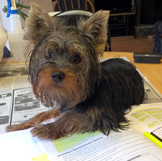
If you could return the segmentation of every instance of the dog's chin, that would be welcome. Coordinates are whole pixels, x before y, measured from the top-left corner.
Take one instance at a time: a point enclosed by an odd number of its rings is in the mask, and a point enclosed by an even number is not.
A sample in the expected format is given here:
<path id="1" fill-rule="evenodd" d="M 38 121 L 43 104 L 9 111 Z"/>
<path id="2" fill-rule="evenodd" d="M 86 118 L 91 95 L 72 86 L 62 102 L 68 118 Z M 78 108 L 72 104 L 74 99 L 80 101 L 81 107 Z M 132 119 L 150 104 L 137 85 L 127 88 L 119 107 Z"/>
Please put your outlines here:
<path id="1" fill-rule="evenodd" d="M 41 84 L 37 82 L 36 81 L 33 85 L 33 89 L 34 93 L 39 100 L 40 100 L 43 105 L 47 107 L 51 107 L 54 108 L 59 106 L 60 107 L 65 107 L 69 108 L 73 107 L 82 100 L 83 96 L 83 93 L 82 86 L 77 84 L 78 85 L 73 84 L 73 87 L 78 86 L 75 88 L 70 88 L 70 86 L 66 86 L 62 85 L 65 83 L 51 83 Z"/>
<path id="2" fill-rule="evenodd" d="M 44 70 L 39 73 L 37 78 L 33 84 L 33 89 L 34 93 L 41 102 L 46 106 L 54 107 L 56 105 L 54 104 L 59 104 L 60 106 L 64 106 L 69 107 L 67 108 L 73 107 L 79 102 L 80 102 L 83 97 L 84 93 L 84 88 L 81 82 L 75 73 L 74 73 L 69 70 L 65 70 L 61 71 L 65 74 L 65 78 L 59 82 L 58 83 L 52 80 L 54 79 L 51 78 L 51 74 L 57 70 L 54 68 L 45 68 Z"/>
<path id="3" fill-rule="evenodd" d="M 57 83 L 54 83 L 53 86 L 55 89 L 61 89 L 62 87 L 62 85 Z"/>
<path id="4" fill-rule="evenodd" d="M 59 104 L 57 100 L 53 101 L 52 100 L 49 104 L 49 102 L 45 100 L 40 100 L 41 102 L 44 106 L 49 108 L 49 107 L 53 109 L 56 108 L 60 108 L 61 105 Z"/>
<path id="5" fill-rule="evenodd" d="M 74 107 L 77 103 L 81 101 L 81 97 L 79 96 L 82 94 L 76 93 L 72 95 L 70 95 L 70 93 L 65 94 L 65 92 L 63 93 L 61 92 L 65 90 L 61 90 L 60 87 L 60 86 L 56 85 L 57 86 L 52 89 L 54 90 L 47 90 L 49 91 L 44 90 L 41 95 L 35 93 L 37 97 L 41 102 L 44 106 L 49 107 L 55 108 L 58 107 L 64 107 L 69 108 Z"/>

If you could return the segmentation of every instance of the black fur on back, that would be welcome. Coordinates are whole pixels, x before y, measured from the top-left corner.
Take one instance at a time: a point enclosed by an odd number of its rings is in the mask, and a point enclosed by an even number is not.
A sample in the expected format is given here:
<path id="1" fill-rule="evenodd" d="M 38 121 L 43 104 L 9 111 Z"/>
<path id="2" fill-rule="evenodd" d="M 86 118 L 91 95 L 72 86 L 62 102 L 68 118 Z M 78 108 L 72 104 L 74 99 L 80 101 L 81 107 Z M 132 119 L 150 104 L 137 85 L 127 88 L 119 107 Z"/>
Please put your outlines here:
<path id="1" fill-rule="evenodd" d="M 94 86 L 96 87 L 93 93 L 84 101 L 76 105 L 76 110 L 79 112 L 83 113 L 87 111 L 89 109 L 97 108 L 98 111 L 100 111 L 97 118 L 94 123 L 93 130 L 91 131 L 94 131 L 100 128 L 101 131 L 108 134 L 110 131 L 110 129 L 116 130 L 120 128 L 122 129 L 123 128 L 127 125 L 128 121 L 125 117 L 126 112 L 130 109 L 132 105 L 137 105 L 141 104 L 144 98 L 144 91 L 143 80 L 142 78 L 136 69 L 134 65 L 120 58 L 115 58 L 113 59 L 109 59 L 101 63 L 101 80 L 99 86 Z M 127 124 L 124 125 L 121 124 L 122 122 Z"/>

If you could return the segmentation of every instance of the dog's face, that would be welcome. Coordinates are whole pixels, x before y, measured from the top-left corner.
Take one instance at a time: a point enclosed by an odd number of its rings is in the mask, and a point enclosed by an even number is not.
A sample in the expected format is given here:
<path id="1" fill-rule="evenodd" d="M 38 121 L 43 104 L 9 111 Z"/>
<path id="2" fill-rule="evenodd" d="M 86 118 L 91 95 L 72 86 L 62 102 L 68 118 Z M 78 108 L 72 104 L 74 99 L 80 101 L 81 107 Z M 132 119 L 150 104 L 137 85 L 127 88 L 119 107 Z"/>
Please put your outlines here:
<path id="1" fill-rule="evenodd" d="M 60 105 L 62 108 L 65 107 L 69 108 L 74 106 L 81 101 L 82 101 L 92 92 L 95 85 L 99 82 L 100 78 L 100 66 L 98 60 L 98 56 L 102 54 L 104 50 L 106 44 L 107 38 L 107 28 L 109 13 L 109 11 L 100 11 L 96 13 L 91 17 L 87 20 L 80 19 L 77 26 L 67 26 L 66 23 L 57 17 L 52 18 L 39 6 L 35 4 L 32 4 L 29 14 L 29 17 L 26 21 L 26 31 L 25 38 L 30 41 L 29 45 L 26 50 L 26 54 L 30 54 L 29 77 L 30 77 L 33 88 L 35 94 L 38 98 L 45 106 L 49 106 L 53 107 L 56 105 Z"/>

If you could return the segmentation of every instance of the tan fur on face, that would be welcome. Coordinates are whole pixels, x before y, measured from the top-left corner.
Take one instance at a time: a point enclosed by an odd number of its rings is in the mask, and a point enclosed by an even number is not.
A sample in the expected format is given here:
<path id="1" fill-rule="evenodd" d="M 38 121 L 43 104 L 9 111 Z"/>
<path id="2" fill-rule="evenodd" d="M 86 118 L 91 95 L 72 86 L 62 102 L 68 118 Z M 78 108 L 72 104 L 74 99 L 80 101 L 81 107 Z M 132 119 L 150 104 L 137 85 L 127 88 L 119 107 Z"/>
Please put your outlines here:
<path id="1" fill-rule="evenodd" d="M 45 68 L 44 70 L 40 72 L 37 79 L 34 83 L 33 88 L 34 92 L 41 101 L 44 104 L 48 106 L 52 106 L 55 100 L 56 102 L 60 104 L 68 103 L 67 107 L 71 107 L 73 106 L 80 101 L 81 97 L 82 99 L 83 91 L 82 86 L 77 76 L 73 73 L 66 69 L 62 69 L 61 72 L 63 72 L 65 74 L 65 78 L 60 83 L 56 83 L 52 80 L 51 75 L 54 72 L 59 71 L 58 69 L 54 68 Z M 66 100 L 68 102 L 63 102 Z"/>

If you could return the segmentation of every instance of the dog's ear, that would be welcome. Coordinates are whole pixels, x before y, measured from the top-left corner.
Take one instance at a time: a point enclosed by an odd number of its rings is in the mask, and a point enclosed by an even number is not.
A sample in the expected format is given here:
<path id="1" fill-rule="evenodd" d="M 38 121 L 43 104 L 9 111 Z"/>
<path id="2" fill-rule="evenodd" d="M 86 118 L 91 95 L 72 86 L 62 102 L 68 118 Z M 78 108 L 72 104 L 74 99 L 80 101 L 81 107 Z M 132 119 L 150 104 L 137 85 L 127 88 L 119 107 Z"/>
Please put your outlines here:
<path id="1" fill-rule="evenodd" d="M 53 28 L 52 19 L 44 9 L 43 10 L 41 6 L 40 6 L 35 3 L 31 3 L 31 7 L 29 11 L 28 18 L 26 19 L 25 26 L 25 31 L 26 31 L 24 36 L 24 40 L 25 39 L 32 41 L 36 41 L 36 40 L 40 35 L 43 32 L 48 29 L 52 29 Z"/>
<path id="2" fill-rule="evenodd" d="M 105 47 L 105 46 L 107 43 L 108 24 L 109 15 L 109 11 L 105 11 L 101 10 L 93 14 L 90 18 L 85 20 L 86 19 L 81 18 L 78 22 L 78 28 L 87 36 L 91 38 L 94 44 L 95 50 L 97 54 L 98 55 L 102 55 L 104 51 Z"/>

